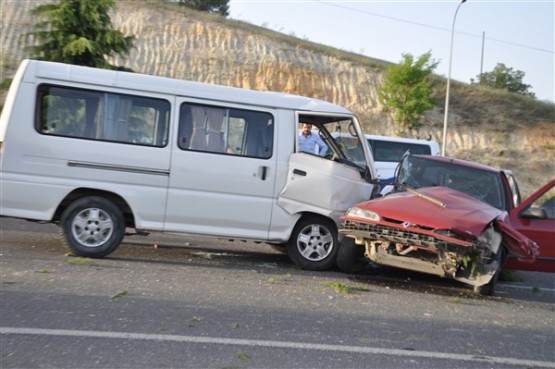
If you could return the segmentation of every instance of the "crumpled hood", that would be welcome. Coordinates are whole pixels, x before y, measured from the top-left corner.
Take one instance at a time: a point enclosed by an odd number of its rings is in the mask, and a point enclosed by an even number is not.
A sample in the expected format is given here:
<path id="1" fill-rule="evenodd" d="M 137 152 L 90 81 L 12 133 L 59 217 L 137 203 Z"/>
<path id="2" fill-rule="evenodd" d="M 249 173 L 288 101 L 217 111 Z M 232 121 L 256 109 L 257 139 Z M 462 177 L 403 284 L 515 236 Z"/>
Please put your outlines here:
<path id="1" fill-rule="evenodd" d="M 424 196 L 432 198 L 437 201 L 432 201 L 409 191 L 396 193 L 355 205 L 356 207 L 378 213 L 384 221 L 400 223 L 407 222 L 437 229 L 455 229 L 466 233 L 470 232 L 477 237 L 489 223 L 505 212 L 500 210 L 461 192 L 444 187 L 437 187 L 418 188 L 418 192 Z M 442 202 L 442 206 L 436 202 Z"/>

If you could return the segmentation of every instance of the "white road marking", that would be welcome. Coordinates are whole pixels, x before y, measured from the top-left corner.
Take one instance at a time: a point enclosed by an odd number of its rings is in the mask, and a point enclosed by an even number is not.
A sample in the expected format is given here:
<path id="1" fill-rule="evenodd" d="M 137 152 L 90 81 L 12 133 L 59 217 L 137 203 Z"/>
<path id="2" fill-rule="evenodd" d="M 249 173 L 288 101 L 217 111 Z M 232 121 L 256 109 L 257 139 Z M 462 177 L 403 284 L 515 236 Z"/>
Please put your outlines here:
<path id="1" fill-rule="evenodd" d="M 50 329 L 6 327 L 0 327 L 0 334 L 7 335 L 7 334 L 84 337 L 141 340 L 162 341 L 196 343 L 261 347 L 327 351 L 338 352 L 347 352 L 361 354 L 373 354 L 406 357 L 418 357 L 432 359 L 441 359 L 478 362 L 485 362 L 527 367 L 555 368 L 555 362 L 550 362 L 504 357 L 481 356 L 424 351 L 418 351 L 369 347 L 340 345 L 320 344 L 266 340 L 234 339 L 226 338 L 189 336 L 160 334 L 153 334 L 80 330 Z"/>

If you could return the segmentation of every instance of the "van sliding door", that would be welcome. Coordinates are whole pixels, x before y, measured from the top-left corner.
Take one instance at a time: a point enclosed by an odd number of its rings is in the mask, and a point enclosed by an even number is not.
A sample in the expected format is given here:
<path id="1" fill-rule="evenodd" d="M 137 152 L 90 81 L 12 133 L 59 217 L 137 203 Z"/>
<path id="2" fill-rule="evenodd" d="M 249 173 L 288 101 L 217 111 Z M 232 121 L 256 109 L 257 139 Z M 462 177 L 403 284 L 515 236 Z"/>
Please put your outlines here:
<path id="1" fill-rule="evenodd" d="M 165 230 L 243 238 L 267 239 L 271 219 L 272 199 L 275 182 L 276 158 L 274 151 L 274 113 L 269 109 L 254 110 L 250 108 L 191 102 L 182 100 L 181 104 L 177 145 L 173 145 L 172 159 Z"/>

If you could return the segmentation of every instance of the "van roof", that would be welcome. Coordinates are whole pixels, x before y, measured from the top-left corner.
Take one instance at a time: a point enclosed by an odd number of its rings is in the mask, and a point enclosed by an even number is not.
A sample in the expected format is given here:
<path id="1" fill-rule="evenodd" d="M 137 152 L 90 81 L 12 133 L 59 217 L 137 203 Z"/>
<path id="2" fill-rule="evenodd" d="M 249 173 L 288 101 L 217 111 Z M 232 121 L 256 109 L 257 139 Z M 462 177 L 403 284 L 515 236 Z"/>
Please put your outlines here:
<path id="1" fill-rule="evenodd" d="M 60 63 L 26 59 L 22 63 L 22 68 L 26 63 L 28 72 L 23 79 L 32 82 L 32 78 L 38 77 L 48 80 L 55 84 L 57 80 L 88 84 L 98 86 L 127 88 L 133 90 L 175 95 L 185 97 L 190 97 L 263 106 L 273 108 L 284 108 L 296 110 L 345 114 L 353 114 L 349 109 L 321 100 L 290 94 L 267 91 L 258 91 L 212 84 L 135 73 L 94 68 Z"/>

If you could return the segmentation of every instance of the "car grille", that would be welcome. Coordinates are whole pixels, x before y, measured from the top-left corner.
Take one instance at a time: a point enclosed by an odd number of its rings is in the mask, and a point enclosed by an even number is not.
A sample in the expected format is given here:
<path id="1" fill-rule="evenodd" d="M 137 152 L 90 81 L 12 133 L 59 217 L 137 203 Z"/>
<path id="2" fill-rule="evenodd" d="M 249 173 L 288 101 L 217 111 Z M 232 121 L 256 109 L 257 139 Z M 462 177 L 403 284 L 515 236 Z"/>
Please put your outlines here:
<path id="1" fill-rule="evenodd" d="M 428 235 L 376 224 L 352 221 L 353 220 L 345 220 L 340 230 L 343 233 L 366 239 L 375 240 L 383 240 L 396 243 L 400 243 L 408 245 L 414 245 L 427 248 L 433 248 L 441 250 L 447 250 L 457 252 L 467 250 L 468 242 L 462 244 L 451 242 L 432 236 Z"/>

